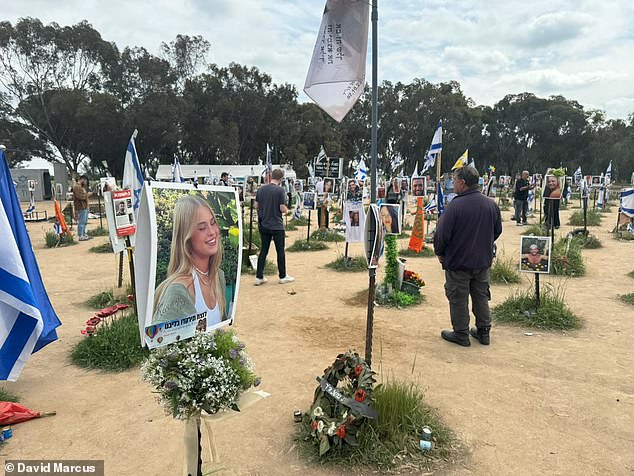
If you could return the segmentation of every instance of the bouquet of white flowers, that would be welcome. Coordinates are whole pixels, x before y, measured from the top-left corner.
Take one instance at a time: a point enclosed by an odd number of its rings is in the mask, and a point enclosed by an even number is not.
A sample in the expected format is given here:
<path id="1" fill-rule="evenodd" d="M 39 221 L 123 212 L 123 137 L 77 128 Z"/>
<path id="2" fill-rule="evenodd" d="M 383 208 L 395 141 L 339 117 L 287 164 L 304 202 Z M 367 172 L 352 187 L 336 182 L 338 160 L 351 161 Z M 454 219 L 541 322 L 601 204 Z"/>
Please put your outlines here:
<path id="1" fill-rule="evenodd" d="M 218 330 L 214 333 L 198 333 L 194 337 L 153 351 L 142 366 L 142 378 L 155 386 L 161 403 L 166 407 L 166 411 L 179 419 L 188 419 L 199 414 L 203 411 L 212 414 L 225 409 L 237 410 L 236 403 L 242 392 L 253 386 L 259 385 L 260 379 L 255 375 L 253 363 L 244 350 L 244 346 L 231 331 Z"/>

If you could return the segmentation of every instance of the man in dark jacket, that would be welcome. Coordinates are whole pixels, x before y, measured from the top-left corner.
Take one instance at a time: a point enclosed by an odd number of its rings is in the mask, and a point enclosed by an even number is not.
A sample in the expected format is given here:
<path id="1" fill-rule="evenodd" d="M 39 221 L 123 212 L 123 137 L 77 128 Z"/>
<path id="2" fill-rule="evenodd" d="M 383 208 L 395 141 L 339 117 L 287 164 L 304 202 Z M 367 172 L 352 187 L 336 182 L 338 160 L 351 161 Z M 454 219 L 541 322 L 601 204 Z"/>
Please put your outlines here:
<path id="1" fill-rule="evenodd" d="M 522 172 L 522 176 L 516 180 L 515 186 L 514 199 L 515 219 L 517 226 L 527 225 L 528 201 L 529 190 L 534 188 L 534 183 L 532 186 L 529 182 L 529 172 L 526 170 Z"/>
<path id="2" fill-rule="evenodd" d="M 490 341 L 489 337 L 491 318 L 488 302 L 490 298 L 489 279 L 489 269 L 492 263 L 494 242 L 500 235 L 502 230 L 500 210 L 494 201 L 478 191 L 479 173 L 474 167 L 468 166 L 457 169 L 454 173 L 454 187 L 457 194 L 440 218 L 434 238 L 434 250 L 445 271 L 446 282 L 445 289 L 449 303 L 453 331 L 442 330 L 442 339 L 464 346 L 470 346 L 469 334 L 479 340 L 481 344 L 488 345 Z M 476 318 L 476 326 L 469 331 L 469 295 L 471 296 L 473 312 Z"/>

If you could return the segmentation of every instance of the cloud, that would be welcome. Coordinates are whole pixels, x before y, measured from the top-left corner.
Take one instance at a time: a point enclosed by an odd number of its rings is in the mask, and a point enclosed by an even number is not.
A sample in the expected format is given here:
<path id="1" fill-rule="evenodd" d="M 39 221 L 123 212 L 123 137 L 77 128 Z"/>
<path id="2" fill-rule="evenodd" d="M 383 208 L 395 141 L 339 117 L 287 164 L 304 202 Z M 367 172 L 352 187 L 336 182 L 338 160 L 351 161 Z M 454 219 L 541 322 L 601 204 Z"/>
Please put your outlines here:
<path id="1" fill-rule="evenodd" d="M 584 13 L 564 11 L 559 11 L 543 14 L 538 16 L 518 30 L 516 39 L 521 46 L 528 48 L 540 48 L 549 47 L 570 40 L 575 39 L 585 34 L 589 27 L 594 24 L 593 18 L 589 15 Z"/>

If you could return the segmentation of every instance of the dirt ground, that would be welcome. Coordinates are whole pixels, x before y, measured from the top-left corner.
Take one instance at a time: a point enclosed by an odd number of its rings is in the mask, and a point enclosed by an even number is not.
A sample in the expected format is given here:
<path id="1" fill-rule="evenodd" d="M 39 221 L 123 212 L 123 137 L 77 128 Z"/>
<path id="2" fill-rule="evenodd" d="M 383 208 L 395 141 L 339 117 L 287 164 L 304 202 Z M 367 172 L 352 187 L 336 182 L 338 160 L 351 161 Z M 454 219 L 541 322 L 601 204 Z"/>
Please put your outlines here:
<path id="1" fill-rule="evenodd" d="M 634 333 L 634 308 L 617 300 L 617 295 L 634 291 L 634 279 L 625 275 L 634 269 L 634 242 L 617 242 L 608 233 L 616 221 L 616 210 L 603 215 L 603 226 L 591 228 L 605 248 L 583 251 L 587 269 L 586 277 L 565 280 L 544 276 L 541 281 L 565 286 L 567 304 L 583 319 L 584 329 L 572 332 L 544 332 L 502 325 L 492 328 L 492 345 L 464 348 L 442 341 L 439 331 L 449 327 L 448 307 L 443 289 L 444 277 L 438 261 L 432 258 L 409 258 L 407 268 L 419 272 L 427 282 L 425 303 L 406 311 L 377 307 L 375 315 L 373 367 L 386 375 L 416 381 L 425 389 L 428 403 L 435 407 L 467 448 L 467 454 L 442 472 L 449 475 L 544 474 L 569 475 L 634 475 L 634 365 L 631 340 Z M 83 370 L 70 364 L 68 356 L 74 344 L 84 338 L 79 332 L 92 312 L 83 302 L 98 292 L 113 288 L 118 263 L 114 255 L 89 253 L 87 249 L 108 239 L 104 236 L 63 249 L 45 249 L 44 234 L 52 225 L 34 222 L 28 226 L 45 285 L 63 325 L 58 329 L 59 340 L 31 357 L 17 383 L 2 383 L 5 388 L 21 395 L 23 404 L 37 411 L 57 410 L 57 416 L 15 425 L 14 436 L 3 449 L 2 459 L 105 459 L 106 475 L 179 475 L 182 469 L 184 424 L 167 416 L 156 402 L 150 386 L 140 381 L 138 370 L 115 374 Z M 366 308 L 346 305 L 343 301 L 368 286 L 367 273 L 337 273 L 323 267 L 344 251 L 344 244 L 332 244 L 323 252 L 287 253 L 288 270 L 297 282 L 281 286 L 273 279 L 261 287 L 253 286 L 253 275 L 243 276 L 234 328 L 250 353 L 263 380 L 262 389 L 273 394 L 236 418 L 217 424 L 215 432 L 221 462 L 219 474 L 262 475 L 295 474 L 343 474 L 339 471 L 303 464 L 292 444 L 294 410 L 309 408 L 317 377 L 338 353 L 353 348 L 364 354 Z M 517 257 L 521 229 L 510 220 L 511 212 L 503 212 L 504 230 L 498 246 L 503 254 Z M 492 305 L 503 301 L 516 287 L 492 286 Z M 288 233 L 288 243 L 306 234 L 306 227 Z M 350 244 L 350 255 L 361 254 L 361 244 Z M 89 228 L 97 227 L 100 220 L 90 220 Z M 562 211 L 563 224 L 571 211 Z M 521 287 L 532 286 L 526 277 Z M 561 226 L 560 235 L 572 229 Z"/>

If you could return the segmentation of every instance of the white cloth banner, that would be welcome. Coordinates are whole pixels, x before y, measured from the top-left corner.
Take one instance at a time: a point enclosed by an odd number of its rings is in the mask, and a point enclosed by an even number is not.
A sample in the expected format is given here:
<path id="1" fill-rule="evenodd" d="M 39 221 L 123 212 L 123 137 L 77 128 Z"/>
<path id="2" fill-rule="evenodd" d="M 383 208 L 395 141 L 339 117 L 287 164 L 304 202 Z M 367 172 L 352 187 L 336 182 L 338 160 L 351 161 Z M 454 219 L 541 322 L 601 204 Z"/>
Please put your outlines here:
<path id="1" fill-rule="evenodd" d="M 364 209 L 362 203 L 347 201 L 344 204 L 344 218 L 346 226 L 346 241 L 350 243 L 355 242 L 363 242 L 363 233 L 365 226 L 365 220 L 366 218 Z"/>
<path id="2" fill-rule="evenodd" d="M 327 0 L 319 31 L 312 56 L 303 91 L 337 122 L 341 122 L 357 101 L 364 89 L 369 20 L 369 3 L 361 0 Z"/>

